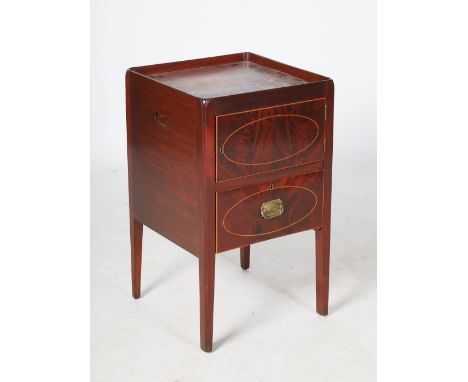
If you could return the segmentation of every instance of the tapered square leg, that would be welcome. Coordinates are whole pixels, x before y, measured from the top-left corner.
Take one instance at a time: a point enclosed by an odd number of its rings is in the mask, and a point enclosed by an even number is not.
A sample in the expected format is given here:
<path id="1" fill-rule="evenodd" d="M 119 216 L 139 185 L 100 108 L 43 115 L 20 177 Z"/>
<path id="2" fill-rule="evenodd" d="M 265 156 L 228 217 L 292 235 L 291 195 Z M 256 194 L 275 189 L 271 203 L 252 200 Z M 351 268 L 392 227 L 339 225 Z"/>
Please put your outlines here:
<path id="1" fill-rule="evenodd" d="M 328 315 L 329 286 L 329 273 L 330 251 L 330 230 L 329 225 L 320 229 L 316 230 L 315 234 L 316 246 L 316 311 L 321 315 Z"/>
<path id="2" fill-rule="evenodd" d="M 249 268 L 250 264 L 250 246 L 240 247 L 240 260 L 241 268 L 245 270 L 246 270 Z"/>
<path id="3" fill-rule="evenodd" d="M 143 224 L 132 218 L 130 220 L 131 248 L 131 262 L 132 284 L 132 294 L 135 299 L 140 298 L 141 284 L 141 276 L 142 254 L 142 246 Z"/>
<path id="4" fill-rule="evenodd" d="M 209 254 L 205 254 L 199 258 L 199 273 L 200 295 L 200 346 L 203 351 L 208 352 L 212 352 L 213 334 L 213 322 L 214 300 L 215 267 L 215 256 L 214 252 Z"/>

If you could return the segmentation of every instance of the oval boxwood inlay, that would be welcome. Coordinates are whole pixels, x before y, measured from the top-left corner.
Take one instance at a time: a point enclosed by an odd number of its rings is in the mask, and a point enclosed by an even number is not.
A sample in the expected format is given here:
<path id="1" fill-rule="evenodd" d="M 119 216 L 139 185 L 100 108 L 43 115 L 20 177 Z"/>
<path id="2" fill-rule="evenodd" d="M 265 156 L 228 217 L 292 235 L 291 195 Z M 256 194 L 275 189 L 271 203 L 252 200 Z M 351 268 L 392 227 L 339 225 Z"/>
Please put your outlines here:
<path id="1" fill-rule="evenodd" d="M 234 235 L 241 236 L 259 236 L 268 234 L 286 229 L 302 221 L 310 215 L 316 207 L 318 202 L 317 196 L 314 191 L 304 187 L 296 186 L 284 186 L 269 190 L 261 191 L 247 196 L 236 203 L 226 212 L 222 221 L 222 225 L 226 231 Z M 263 203 L 272 199 L 281 199 L 284 206 L 284 212 L 279 216 L 265 220 L 261 215 L 261 207 Z"/>
<path id="2" fill-rule="evenodd" d="M 225 158 L 237 164 L 252 166 L 258 166 L 281 161 L 294 156 L 304 151 L 315 142 L 319 135 L 319 127 L 317 123 L 314 119 L 302 115 L 294 114 L 280 114 L 258 119 L 241 126 L 230 134 L 225 140 L 222 146 Z"/>

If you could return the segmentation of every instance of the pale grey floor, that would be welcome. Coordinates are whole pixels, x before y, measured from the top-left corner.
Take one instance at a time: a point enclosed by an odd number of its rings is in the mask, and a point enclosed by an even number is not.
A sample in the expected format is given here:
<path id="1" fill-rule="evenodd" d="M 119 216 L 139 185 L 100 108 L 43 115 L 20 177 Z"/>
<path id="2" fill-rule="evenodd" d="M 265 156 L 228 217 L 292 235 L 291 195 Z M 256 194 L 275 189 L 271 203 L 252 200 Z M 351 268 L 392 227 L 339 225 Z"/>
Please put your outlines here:
<path id="1" fill-rule="evenodd" d="M 336 169 L 334 178 L 330 313 L 327 318 L 315 314 L 314 255 L 314 232 L 301 233 L 253 245 L 251 251 L 251 268 L 247 272 L 240 269 L 238 250 L 217 255 L 215 303 L 214 353 L 206 354 L 199 349 L 198 320 L 198 260 L 157 234 L 145 228 L 143 250 L 142 297 L 137 301 L 131 297 L 126 169 L 122 167 L 92 173 L 91 324 L 91 374 L 93 382 L 148 381 L 188 382 L 313 381 L 374 381 L 376 377 L 376 220 L 375 179 L 374 170 L 352 173 Z"/>

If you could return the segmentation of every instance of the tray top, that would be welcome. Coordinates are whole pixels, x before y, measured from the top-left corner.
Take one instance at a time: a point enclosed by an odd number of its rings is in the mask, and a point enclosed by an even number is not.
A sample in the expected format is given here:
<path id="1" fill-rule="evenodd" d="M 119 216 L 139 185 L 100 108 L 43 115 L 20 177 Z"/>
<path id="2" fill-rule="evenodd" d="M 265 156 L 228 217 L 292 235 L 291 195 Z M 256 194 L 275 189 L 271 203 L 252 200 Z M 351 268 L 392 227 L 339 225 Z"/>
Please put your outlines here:
<path id="1" fill-rule="evenodd" d="M 238 61 L 238 62 L 162 73 L 148 74 L 149 77 L 159 82 L 184 92 L 200 98 L 212 98 L 284 87 L 310 83 L 309 82 L 286 73 L 263 66 L 251 61 Z"/>

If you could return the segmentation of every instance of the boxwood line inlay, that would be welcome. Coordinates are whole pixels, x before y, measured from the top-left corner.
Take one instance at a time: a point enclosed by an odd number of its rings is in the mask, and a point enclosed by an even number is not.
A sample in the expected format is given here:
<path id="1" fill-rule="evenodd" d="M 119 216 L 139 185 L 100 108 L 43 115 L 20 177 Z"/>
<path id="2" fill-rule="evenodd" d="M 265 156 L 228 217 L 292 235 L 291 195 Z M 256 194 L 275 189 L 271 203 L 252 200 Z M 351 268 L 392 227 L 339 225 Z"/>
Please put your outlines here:
<path id="1" fill-rule="evenodd" d="M 267 192 L 273 190 L 269 188 L 252 194 L 251 194 L 235 203 L 225 214 L 222 221 L 222 224 L 225 230 L 230 233 L 237 236 L 248 237 L 262 236 L 281 231 L 291 227 L 299 223 L 305 219 L 314 211 L 317 206 L 318 202 L 318 198 L 316 193 L 308 188 L 297 186 L 279 186 L 272 189 L 281 189 L 292 188 L 301 189 L 305 190 L 310 193 L 314 195 L 315 201 L 314 206 L 304 215 L 299 219 L 295 221 L 288 225 L 282 227 L 278 229 L 260 233 L 254 234 L 241 234 L 233 232 L 226 227 L 225 223 L 226 217 L 233 209 L 244 201 L 256 195 Z"/>
<path id="2" fill-rule="evenodd" d="M 326 101 L 326 98 L 322 97 L 311 99 L 301 101 L 282 104 L 268 106 L 268 107 L 257 108 L 239 111 L 240 112 L 227 113 L 219 115 L 216 116 L 216 118 L 225 116 L 229 116 L 239 114 L 244 114 L 242 113 L 257 111 L 264 110 L 272 108 L 280 107 L 294 105 L 309 102 L 321 101 Z"/>
<path id="3" fill-rule="evenodd" d="M 274 115 L 254 120 L 243 125 L 230 134 L 225 140 L 222 145 L 221 148 L 226 159 L 232 162 L 240 165 L 253 166 L 258 166 L 282 161 L 297 155 L 304 151 L 314 143 L 318 138 L 320 133 L 320 129 L 318 123 L 314 119 L 298 114 L 276 114 Z M 275 160 L 264 162 L 258 163 L 246 162 L 242 162 L 236 161 L 229 157 L 226 151 L 225 146 L 229 139 L 236 134 L 241 130 L 260 121 L 276 118 L 280 118 L 285 117 L 302 118 L 311 121 L 316 130 L 316 133 L 313 139 L 304 147 L 290 155 Z"/>
<path id="4" fill-rule="evenodd" d="M 268 240 L 311 230 L 315 233 L 315 300 L 317 314 L 328 315 L 334 99 L 334 84 L 331 78 L 269 59 L 250 52 L 243 52 L 228 55 L 129 68 L 125 74 L 131 259 L 132 295 L 136 299 L 141 297 L 142 244 L 144 226 L 151 229 L 198 258 L 200 348 L 207 353 L 213 351 L 213 326 L 216 254 L 237 248 L 240 252 L 240 266 L 244 271 L 250 268 L 251 245 Z M 279 255 L 290 256 L 286 249 Z M 313 256 L 314 250 L 306 249 Z"/>
<path id="5" fill-rule="evenodd" d="M 221 114 L 215 116 L 215 178 L 216 182 L 225 182 L 230 180 L 248 177 L 259 174 L 263 174 L 275 171 L 278 169 L 269 169 L 251 174 L 243 175 L 224 180 L 218 178 L 218 155 L 220 155 L 220 149 L 218 140 L 219 134 L 219 118 L 252 112 L 284 107 L 312 102 L 325 101 L 326 106 L 326 98 L 322 97 L 318 98 L 310 99 L 302 101 L 274 105 L 266 107 L 250 109 L 237 112 Z M 320 128 L 314 119 L 298 114 L 277 114 L 264 118 L 260 118 L 253 122 L 257 122 L 261 120 L 273 118 L 281 115 L 285 116 L 289 115 L 295 117 L 299 116 L 310 120 L 317 125 L 317 134 L 313 141 L 305 147 L 291 155 L 273 161 L 253 164 L 251 163 L 244 163 L 233 160 L 225 153 L 224 148 L 225 143 L 233 134 L 247 125 L 251 124 L 252 121 L 243 125 L 237 129 L 227 137 L 221 147 L 223 150 L 222 155 L 229 161 L 238 165 L 251 166 L 260 166 L 268 164 L 277 163 L 293 157 L 307 150 L 317 139 L 320 135 Z M 323 160 L 323 157 L 321 159 L 298 164 L 286 165 L 281 168 L 288 168 L 300 166 L 304 164 L 317 163 Z"/>

